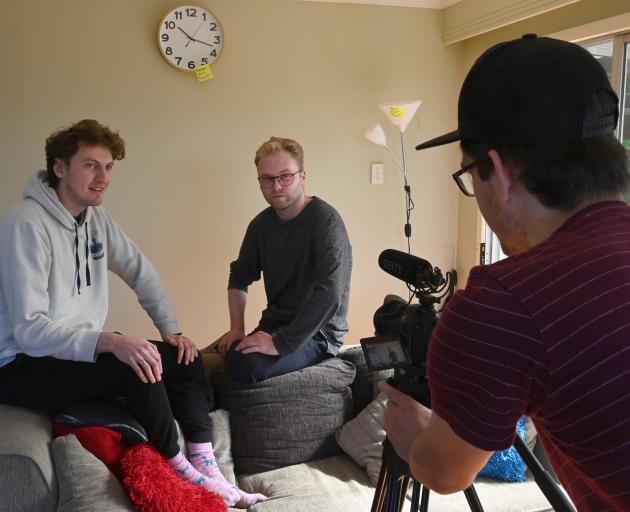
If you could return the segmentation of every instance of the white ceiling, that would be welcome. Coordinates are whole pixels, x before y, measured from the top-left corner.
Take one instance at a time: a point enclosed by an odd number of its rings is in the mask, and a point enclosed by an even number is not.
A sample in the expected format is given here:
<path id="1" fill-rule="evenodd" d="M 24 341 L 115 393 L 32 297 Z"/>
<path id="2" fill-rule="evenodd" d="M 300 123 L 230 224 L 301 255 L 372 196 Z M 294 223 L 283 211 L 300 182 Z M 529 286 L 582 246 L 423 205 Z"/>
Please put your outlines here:
<path id="1" fill-rule="evenodd" d="M 306 1 L 328 2 L 339 3 L 370 4 L 388 6 L 407 7 L 426 8 L 432 8 L 441 9 L 462 1 L 460 0 L 303 0 Z"/>

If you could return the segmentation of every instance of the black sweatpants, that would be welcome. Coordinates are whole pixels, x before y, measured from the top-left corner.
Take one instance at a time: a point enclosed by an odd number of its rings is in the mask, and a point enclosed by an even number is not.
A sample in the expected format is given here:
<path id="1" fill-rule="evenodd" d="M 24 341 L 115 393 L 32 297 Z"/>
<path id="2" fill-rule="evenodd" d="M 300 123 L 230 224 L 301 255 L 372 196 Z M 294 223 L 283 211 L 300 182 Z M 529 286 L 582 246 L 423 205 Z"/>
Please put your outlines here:
<path id="1" fill-rule="evenodd" d="M 7 404 L 57 413 L 71 405 L 88 400 L 124 398 L 129 412 L 146 430 L 149 441 L 160 453 L 168 458 L 175 456 L 179 451 L 174 417 L 178 421 L 187 440 L 194 442 L 210 442 L 210 422 L 208 414 L 208 384 L 205 380 L 201 357 L 188 365 L 177 364 L 177 348 L 163 342 L 154 342 L 161 355 L 163 371 L 161 382 L 143 384 L 130 366 L 118 360 L 112 353 L 99 354 L 95 363 L 76 362 L 48 357 L 31 357 L 21 354 L 10 364 L 0 369 L 3 390 L 2 401 Z"/>

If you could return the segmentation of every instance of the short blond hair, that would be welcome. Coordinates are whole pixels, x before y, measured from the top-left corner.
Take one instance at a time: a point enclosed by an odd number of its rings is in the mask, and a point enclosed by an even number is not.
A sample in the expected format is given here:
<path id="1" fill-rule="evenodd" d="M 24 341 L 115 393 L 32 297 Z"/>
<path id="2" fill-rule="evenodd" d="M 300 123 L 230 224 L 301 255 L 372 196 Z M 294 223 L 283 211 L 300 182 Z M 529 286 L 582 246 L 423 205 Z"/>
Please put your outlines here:
<path id="1" fill-rule="evenodd" d="M 276 154 L 284 151 L 292 155 L 298 163 L 300 170 L 303 170 L 304 162 L 303 148 L 297 141 L 288 138 L 272 137 L 269 140 L 263 143 L 256 152 L 254 163 L 258 168 L 258 164 L 262 158 L 270 154 Z"/>

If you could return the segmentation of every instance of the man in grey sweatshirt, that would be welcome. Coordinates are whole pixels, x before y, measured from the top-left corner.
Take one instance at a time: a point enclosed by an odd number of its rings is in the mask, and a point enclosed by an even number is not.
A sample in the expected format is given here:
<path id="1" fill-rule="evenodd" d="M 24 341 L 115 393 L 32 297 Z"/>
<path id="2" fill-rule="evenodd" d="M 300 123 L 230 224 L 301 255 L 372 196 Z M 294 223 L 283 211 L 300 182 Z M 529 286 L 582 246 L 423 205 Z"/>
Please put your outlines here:
<path id="1" fill-rule="evenodd" d="M 347 315 L 352 260 L 351 247 L 343 221 L 335 209 L 319 198 L 305 194 L 306 172 L 304 168 L 302 147 L 295 140 L 273 137 L 257 150 L 255 160 L 261 192 L 270 206 L 255 217 L 248 226 L 237 260 L 231 263 L 228 287 L 228 302 L 230 317 L 230 330 L 219 339 L 218 350 L 226 359 L 228 370 L 235 380 L 255 382 L 310 366 L 337 354 L 348 330 Z M 248 286 L 260 279 L 262 272 L 267 299 L 267 306 L 257 327 L 251 334 L 246 335 L 244 317 Z"/>
<path id="2" fill-rule="evenodd" d="M 125 157 L 124 142 L 117 133 L 93 120 L 84 120 L 54 133 L 46 141 L 47 169 L 36 174 L 27 185 L 23 200 L 0 217 L 0 403 L 43 410 L 56 413 L 73 404 L 94 399 L 124 398 L 128 410 L 145 429 L 150 443 L 164 456 L 181 477 L 220 495 L 227 505 L 245 507 L 264 497 L 246 494 L 225 481 L 214 462 L 208 414 L 207 387 L 197 349 L 191 340 L 181 334 L 174 311 L 156 270 L 101 205 L 112 176 L 114 161 Z M 160 332 L 163 342 L 154 342 L 141 338 L 103 330 L 108 310 L 108 270 L 117 274 L 137 295 L 140 303 Z M 179 421 L 187 440 L 191 465 L 180 450 L 174 418 Z"/>

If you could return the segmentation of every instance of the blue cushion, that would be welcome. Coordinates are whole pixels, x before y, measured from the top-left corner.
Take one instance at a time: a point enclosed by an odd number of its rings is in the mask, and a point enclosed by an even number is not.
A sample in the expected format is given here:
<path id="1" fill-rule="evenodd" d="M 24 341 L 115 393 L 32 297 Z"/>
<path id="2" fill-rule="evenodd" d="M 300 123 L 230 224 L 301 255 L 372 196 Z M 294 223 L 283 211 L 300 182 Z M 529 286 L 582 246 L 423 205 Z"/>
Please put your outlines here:
<path id="1" fill-rule="evenodd" d="M 496 452 L 491 456 L 486 465 L 481 471 L 479 475 L 510 482 L 524 482 L 526 479 L 525 473 L 526 469 L 526 465 L 518 453 L 514 446 L 508 449 Z M 516 432 L 526 443 L 525 423 L 526 419 L 524 415 L 518 421 L 516 427 Z"/>

